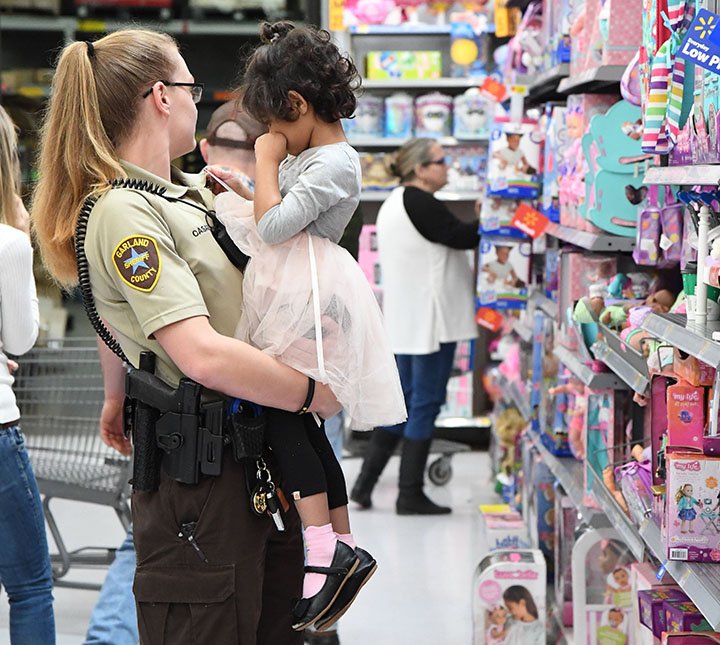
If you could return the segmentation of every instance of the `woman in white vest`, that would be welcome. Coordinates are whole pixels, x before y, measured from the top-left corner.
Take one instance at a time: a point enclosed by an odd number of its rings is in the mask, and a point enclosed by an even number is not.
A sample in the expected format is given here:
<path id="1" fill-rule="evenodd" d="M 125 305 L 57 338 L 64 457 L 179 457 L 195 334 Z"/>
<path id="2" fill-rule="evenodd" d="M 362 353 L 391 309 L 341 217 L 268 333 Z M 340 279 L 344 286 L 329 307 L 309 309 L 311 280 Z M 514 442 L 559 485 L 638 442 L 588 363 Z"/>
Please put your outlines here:
<path id="1" fill-rule="evenodd" d="M 390 170 L 400 178 L 401 186 L 394 190 L 380 208 L 377 221 L 377 235 L 384 292 L 383 303 L 386 330 L 397 361 L 408 412 L 408 420 L 403 424 L 374 430 L 360 474 L 350 497 L 363 508 L 371 508 L 371 491 L 402 437 L 403 441 L 396 509 L 398 514 L 441 514 L 451 512 L 450 508 L 436 505 L 423 493 L 423 478 L 436 418 L 444 401 L 457 341 L 475 338 L 477 331 L 474 319 L 473 272 L 467 251 L 479 245 L 478 222 L 465 223 L 456 218 L 433 194 L 447 183 L 447 167 L 442 147 L 432 139 L 418 138 L 408 142 L 399 150 Z"/>

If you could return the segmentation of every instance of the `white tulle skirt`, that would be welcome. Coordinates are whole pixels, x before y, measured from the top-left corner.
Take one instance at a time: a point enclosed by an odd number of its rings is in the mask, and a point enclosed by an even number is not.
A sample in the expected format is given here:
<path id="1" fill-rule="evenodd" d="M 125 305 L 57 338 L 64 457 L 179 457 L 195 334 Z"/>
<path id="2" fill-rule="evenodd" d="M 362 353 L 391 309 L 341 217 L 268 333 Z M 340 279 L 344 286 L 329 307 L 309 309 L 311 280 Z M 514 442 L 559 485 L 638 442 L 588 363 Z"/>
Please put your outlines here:
<path id="1" fill-rule="evenodd" d="M 396 364 L 385 335 L 380 309 L 365 276 L 350 254 L 332 241 L 303 232 L 282 244 L 268 245 L 260 239 L 254 219 L 252 203 L 226 191 L 216 198 L 216 211 L 236 245 L 251 258 L 244 275 L 243 290 L 243 310 L 236 336 L 320 382 L 328 384 L 348 415 L 352 429 L 365 430 L 399 423 L 408 418 Z"/>

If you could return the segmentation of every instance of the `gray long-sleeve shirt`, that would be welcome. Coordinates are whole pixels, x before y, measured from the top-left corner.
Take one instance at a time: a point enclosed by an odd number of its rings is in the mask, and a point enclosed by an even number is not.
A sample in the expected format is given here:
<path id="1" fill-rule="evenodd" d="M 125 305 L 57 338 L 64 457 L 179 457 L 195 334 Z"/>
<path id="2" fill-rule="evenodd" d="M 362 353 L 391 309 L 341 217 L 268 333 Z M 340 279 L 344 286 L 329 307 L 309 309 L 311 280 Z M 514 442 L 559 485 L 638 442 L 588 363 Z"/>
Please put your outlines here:
<path id="1" fill-rule="evenodd" d="M 301 231 L 306 229 L 311 234 L 330 239 L 337 244 L 359 203 L 359 195 L 361 188 L 361 169 L 357 152 L 348 144 L 343 142 L 307 149 L 295 157 L 288 157 L 281 165 L 279 171 L 279 184 L 282 202 L 268 210 L 258 224 L 258 233 L 266 244 L 278 244 L 288 240 Z"/>

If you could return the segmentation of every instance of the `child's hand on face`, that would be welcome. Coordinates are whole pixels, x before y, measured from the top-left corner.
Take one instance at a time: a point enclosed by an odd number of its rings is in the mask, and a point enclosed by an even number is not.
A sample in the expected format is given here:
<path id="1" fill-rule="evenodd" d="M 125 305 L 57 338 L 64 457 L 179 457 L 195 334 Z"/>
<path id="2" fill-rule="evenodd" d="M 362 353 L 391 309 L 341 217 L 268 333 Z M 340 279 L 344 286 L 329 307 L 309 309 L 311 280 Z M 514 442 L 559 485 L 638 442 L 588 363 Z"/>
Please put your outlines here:
<path id="1" fill-rule="evenodd" d="M 279 163 L 284 160 L 288 153 L 287 147 L 288 143 L 285 136 L 276 132 L 269 132 L 259 137 L 255 143 L 255 152 L 258 160 L 265 159 L 271 160 Z"/>

